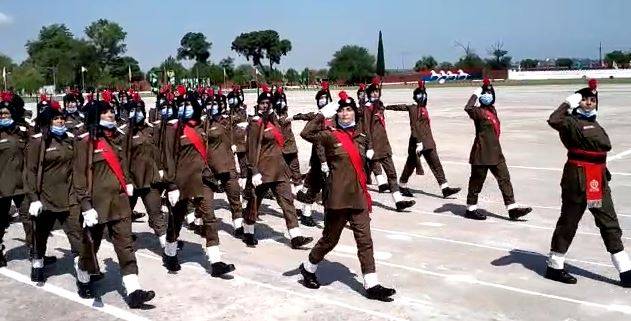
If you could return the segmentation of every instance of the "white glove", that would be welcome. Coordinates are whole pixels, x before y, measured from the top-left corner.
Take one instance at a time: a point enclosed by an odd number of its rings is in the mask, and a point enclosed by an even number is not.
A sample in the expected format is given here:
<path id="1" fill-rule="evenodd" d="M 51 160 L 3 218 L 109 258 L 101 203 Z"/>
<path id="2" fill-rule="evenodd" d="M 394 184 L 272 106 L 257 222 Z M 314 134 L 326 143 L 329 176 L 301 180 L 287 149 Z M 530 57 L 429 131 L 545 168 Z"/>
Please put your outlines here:
<path id="1" fill-rule="evenodd" d="M 245 178 L 239 178 L 238 180 L 238 184 L 242 190 L 244 190 L 246 186 L 247 182 L 247 179 Z"/>
<path id="2" fill-rule="evenodd" d="M 323 115 L 326 118 L 331 118 L 335 115 L 337 114 L 338 104 L 336 103 L 330 102 L 332 103 L 329 103 L 320 109 L 319 113 Z"/>
<path id="3" fill-rule="evenodd" d="M 419 155 L 420 155 L 423 150 L 423 143 L 421 142 L 422 143 L 417 143 L 416 150 L 416 154 Z"/>
<path id="4" fill-rule="evenodd" d="M 180 191 L 178 190 L 174 190 L 167 193 L 167 197 L 169 202 L 174 207 L 179 200 L 180 196 Z"/>
<path id="5" fill-rule="evenodd" d="M 29 207 L 29 214 L 34 217 L 36 217 L 41 213 L 43 205 L 42 204 L 40 201 L 34 201 L 36 202 L 32 202 Z"/>
<path id="6" fill-rule="evenodd" d="M 90 209 L 90 210 L 83 212 L 82 211 L 83 221 L 83 227 L 91 227 L 94 225 L 98 224 L 98 214 L 95 209 Z"/>
<path id="7" fill-rule="evenodd" d="M 328 165 L 325 161 L 325 163 L 321 163 L 321 170 L 324 174 L 328 174 L 330 170 L 329 169 Z"/>
<path id="8" fill-rule="evenodd" d="M 565 102 L 569 104 L 571 108 L 575 108 L 579 106 L 579 104 L 582 100 L 582 95 L 577 93 L 571 95 L 566 98 Z"/>
<path id="9" fill-rule="evenodd" d="M 126 187 L 126 192 L 128 196 L 133 196 L 134 190 L 133 184 L 127 184 Z"/>
<path id="10" fill-rule="evenodd" d="M 237 151 L 237 146 L 235 145 L 231 145 L 231 149 L 233 153 L 236 153 Z"/>
<path id="11" fill-rule="evenodd" d="M 483 88 L 479 87 L 475 89 L 473 93 L 473 95 L 477 96 L 475 97 L 480 97 L 482 93 L 482 89 Z"/>
<path id="12" fill-rule="evenodd" d="M 252 176 L 252 184 L 256 187 L 257 187 L 263 183 L 262 180 L 262 175 L 259 173 Z"/>
<path id="13" fill-rule="evenodd" d="M 163 170 L 159 170 L 159 173 L 158 171 L 160 179 L 163 179 L 164 175 L 164 171 Z"/>
<path id="14" fill-rule="evenodd" d="M 366 156 L 368 159 L 372 159 L 374 155 L 374 150 L 372 149 L 370 149 L 366 151 Z"/>

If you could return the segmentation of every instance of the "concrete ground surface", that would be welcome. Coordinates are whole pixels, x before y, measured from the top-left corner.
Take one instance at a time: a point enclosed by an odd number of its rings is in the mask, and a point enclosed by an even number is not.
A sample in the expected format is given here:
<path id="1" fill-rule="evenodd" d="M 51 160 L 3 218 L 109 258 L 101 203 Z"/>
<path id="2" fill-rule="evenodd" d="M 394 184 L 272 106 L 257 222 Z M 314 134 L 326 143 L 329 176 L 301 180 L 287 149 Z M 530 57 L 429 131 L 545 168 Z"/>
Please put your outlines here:
<path id="1" fill-rule="evenodd" d="M 220 235 L 223 259 L 237 266 L 232 278 L 211 278 L 199 237 L 188 231 L 181 233 L 185 244 L 179 255 L 184 267 L 178 274 L 168 274 L 161 264 L 161 249 L 144 218 L 132 227 L 139 237 L 136 243 L 141 285 L 156 292 L 156 298 L 143 310 L 129 310 L 121 297 L 123 289 L 114 251 L 110 243 L 104 242 L 98 255 L 107 277 L 97 283 L 102 297 L 97 300 L 82 300 L 76 294 L 74 272 L 67 239 L 61 230 L 54 231 L 49 241 L 49 254 L 60 258 L 56 264 L 47 268 L 48 281 L 44 287 L 32 284 L 29 278 L 30 268 L 21 225 L 13 224 L 5 237 L 9 265 L 0 270 L 0 320 L 201 320 L 609 320 L 631 320 L 631 292 L 618 286 L 619 277 L 610 260 L 590 213 L 586 212 L 568 255 L 567 267 L 578 279 L 578 285 L 564 285 L 543 278 L 552 233 L 559 214 L 561 169 L 565 160 L 565 152 L 556 133 L 546 123 L 547 116 L 579 86 L 545 86 L 505 87 L 498 89 L 496 105 L 502 125 L 501 140 L 518 202 L 533 207 L 534 212 L 518 223 L 508 220 L 495 179 L 490 174 L 480 198 L 480 207 L 489 212 L 488 221 L 474 221 L 463 218 L 469 172 L 468 158 L 475 128 L 462 109 L 474 88 L 433 88 L 429 90 L 429 112 L 440 157 L 451 185 L 464 188 L 455 198 L 443 199 L 435 179 L 425 164 L 426 176 L 412 176 L 409 184 L 415 193 L 416 205 L 404 213 L 395 212 L 390 194 L 380 194 L 372 187 L 373 200 L 372 231 L 379 277 L 382 284 L 398 289 L 393 302 L 385 303 L 365 299 L 352 231 L 346 229 L 338 246 L 319 267 L 318 276 L 324 286 L 317 290 L 306 289 L 299 282 L 298 265 L 308 256 L 308 250 L 291 250 L 286 228 L 276 202 L 265 200 L 256 233 L 260 241 L 256 249 L 249 248 L 233 237 L 228 205 L 223 194 L 215 195 L 216 216 L 223 218 Z M 599 120 L 608 132 L 613 145 L 609 165 L 613 178 L 611 185 L 625 244 L 631 244 L 631 136 L 629 108 L 631 85 L 603 85 L 599 91 Z M 407 113 L 388 111 L 385 116 L 398 174 L 405 162 L 409 130 Z M 314 91 L 288 92 L 290 114 L 315 110 Z M 411 103 L 411 90 L 385 88 L 382 100 L 387 104 Z M 292 126 L 299 142 L 302 171 L 306 172 L 310 146 L 298 136 L 305 122 L 295 121 Z M 321 227 L 303 229 L 304 234 L 318 238 L 321 234 Z M 322 208 L 318 206 L 314 217 L 322 224 Z M 256 95 L 247 94 L 246 103 L 253 104 Z"/>

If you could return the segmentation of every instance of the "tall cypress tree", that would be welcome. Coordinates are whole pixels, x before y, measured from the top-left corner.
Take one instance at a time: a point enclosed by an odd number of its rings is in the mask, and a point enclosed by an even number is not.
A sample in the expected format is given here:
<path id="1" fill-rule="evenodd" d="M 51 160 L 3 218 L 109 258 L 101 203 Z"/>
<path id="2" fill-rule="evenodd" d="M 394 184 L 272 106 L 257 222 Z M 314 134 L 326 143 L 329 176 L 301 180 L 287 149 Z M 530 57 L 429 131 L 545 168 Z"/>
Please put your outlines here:
<path id="1" fill-rule="evenodd" d="M 385 74 L 385 66 L 384 53 L 382 37 L 382 33 L 383 32 L 379 31 L 379 36 L 378 49 L 376 67 L 376 72 L 379 76 L 383 77 Z"/>

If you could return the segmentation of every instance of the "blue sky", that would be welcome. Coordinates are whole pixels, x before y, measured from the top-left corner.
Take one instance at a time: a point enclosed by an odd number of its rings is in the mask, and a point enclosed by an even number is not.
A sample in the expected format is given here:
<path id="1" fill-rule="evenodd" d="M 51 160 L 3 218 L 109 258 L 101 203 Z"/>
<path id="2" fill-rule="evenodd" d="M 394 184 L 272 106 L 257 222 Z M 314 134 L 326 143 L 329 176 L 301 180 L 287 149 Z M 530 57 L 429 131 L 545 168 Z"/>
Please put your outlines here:
<path id="1" fill-rule="evenodd" d="M 502 41 L 514 58 L 580 57 L 597 58 L 599 41 L 603 41 L 604 52 L 616 49 L 631 50 L 631 29 L 628 22 L 631 14 L 631 1 L 627 0 L 546 0 L 491 0 L 469 1 L 444 0 L 422 1 L 361 1 L 297 0 L 257 1 L 253 0 L 233 1 L 208 1 L 194 0 L 180 1 L 118 0 L 104 1 L 82 0 L 0 0 L 0 51 L 20 62 L 27 56 L 24 46 L 27 40 L 36 38 L 41 26 L 55 23 L 65 23 L 77 37 L 85 37 L 83 31 L 86 25 L 100 18 L 106 18 L 120 23 L 128 34 L 127 39 L 128 54 L 139 60 L 144 71 L 157 64 L 169 55 L 175 55 L 181 37 L 188 31 L 203 32 L 212 43 L 211 60 L 216 61 L 228 56 L 236 58 L 237 64 L 246 61 L 230 50 L 231 41 L 242 32 L 266 29 L 273 29 L 292 42 L 293 50 L 281 62 L 280 69 L 309 67 L 316 68 L 326 67 L 334 52 L 346 44 L 361 45 L 376 53 L 378 31 L 383 30 L 387 68 L 409 68 L 423 55 L 432 55 L 439 61 L 455 61 L 463 53 L 454 42 L 470 43 L 479 55 L 486 56 L 488 47 L 496 41 Z"/>

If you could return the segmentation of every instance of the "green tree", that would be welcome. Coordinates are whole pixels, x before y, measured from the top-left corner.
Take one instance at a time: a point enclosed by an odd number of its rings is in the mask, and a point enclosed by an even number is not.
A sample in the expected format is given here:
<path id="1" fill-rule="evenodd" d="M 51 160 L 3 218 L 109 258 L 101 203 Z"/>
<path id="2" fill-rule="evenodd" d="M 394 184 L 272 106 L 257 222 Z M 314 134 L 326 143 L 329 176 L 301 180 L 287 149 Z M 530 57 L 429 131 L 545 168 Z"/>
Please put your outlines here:
<path id="1" fill-rule="evenodd" d="M 298 72 L 295 69 L 291 68 L 290 68 L 286 71 L 285 76 L 288 85 L 294 85 L 300 82 L 300 76 Z"/>
<path id="2" fill-rule="evenodd" d="M 382 32 L 380 30 L 379 32 L 378 49 L 376 67 L 376 74 L 383 77 L 385 74 L 385 67 L 384 52 L 382 36 Z"/>
<path id="3" fill-rule="evenodd" d="M 119 24 L 105 19 L 99 19 L 85 28 L 85 33 L 88 38 L 88 42 L 95 48 L 98 61 L 101 65 L 101 70 L 106 70 L 111 65 L 113 61 L 126 52 L 126 45 L 124 42 L 127 34 Z"/>
<path id="4" fill-rule="evenodd" d="M 504 70 L 510 68 L 511 64 L 512 57 L 508 56 L 508 51 L 503 48 L 504 46 L 502 42 L 497 42 L 491 46 L 487 52 L 493 57 L 485 60 L 488 67 L 492 70 Z"/>
<path id="5" fill-rule="evenodd" d="M 254 68 L 249 64 L 242 64 L 237 67 L 234 71 L 233 77 L 231 78 L 234 83 L 241 85 L 245 85 L 249 83 L 254 77 Z"/>
<path id="6" fill-rule="evenodd" d="M 607 53 L 604 58 L 605 63 L 610 67 L 614 65 L 612 64 L 615 62 L 617 66 L 621 67 L 625 66 L 625 67 L 629 66 L 629 65 L 631 61 L 631 52 L 626 53 L 622 51 L 618 50 Z"/>
<path id="7" fill-rule="evenodd" d="M 4 68 L 6 68 L 6 70 L 12 70 L 16 66 L 14 62 L 13 62 L 11 58 L 5 55 L 0 53 L 0 70 Z"/>
<path id="8" fill-rule="evenodd" d="M 233 77 L 234 73 L 234 59 L 231 57 L 226 57 L 219 62 L 219 66 L 226 70 L 227 78 L 231 79 Z"/>
<path id="9" fill-rule="evenodd" d="M 280 64 L 281 57 L 286 55 L 292 48 L 291 42 L 286 39 L 281 40 L 279 34 L 273 30 L 264 30 L 262 31 L 255 31 L 247 33 L 243 33 L 236 37 L 231 46 L 232 50 L 243 56 L 249 61 L 252 59 L 252 62 L 262 70 L 265 70 L 262 61 L 264 59 L 268 59 L 268 72 L 272 72 L 274 64 Z"/>
<path id="10" fill-rule="evenodd" d="M 415 71 L 419 71 L 424 70 L 422 71 L 434 69 L 438 64 L 439 63 L 435 60 L 433 56 L 423 56 L 422 58 L 415 63 L 414 69 Z"/>
<path id="11" fill-rule="evenodd" d="M 187 32 L 183 37 L 180 42 L 180 47 L 177 51 L 177 60 L 187 59 L 194 60 L 197 62 L 205 62 L 209 59 L 210 55 L 210 50 L 212 43 L 207 41 L 206 37 L 203 33 L 199 32 Z"/>
<path id="12" fill-rule="evenodd" d="M 480 56 L 476 54 L 474 50 L 471 47 L 469 42 L 466 46 L 456 41 L 456 45 L 462 48 L 464 52 L 464 56 L 461 57 L 455 65 L 455 67 L 462 69 L 481 69 L 484 67 L 485 63 Z"/>
<path id="13" fill-rule="evenodd" d="M 352 84 L 360 82 L 364 82 L 371 78 L 375 71 L 375 57 L 369 53 L 367 49 L 359 46 L 351 45 L 346 45 L 334 54 L 332 59 L 328 64 L 330 68 L 328 73 L 328 77 L 333 80 L 339 80 L 348 84 Z"/>
<path id="14" fill-rule="evenodd" d="M 310 70 L 307 68 L 305 68 L 300 74 L 300 82 L 305 86 L 306 86 L 310 85 L 313 81 L 314 80 L 310 78 Z"/>
<path id="15" fill-rule="evenodd" d="M 450 62 L 447 61 L 443 61 L 438 65 L 438 69 L 443 70 L 448 70 L 453 69 L 454 65 Z"/>
<path id="16" fill-rule="evenodd" d="M 115 58 L 112 62 L 110 69 L 110 75 L 114 78 L 120 80 L 124 83 L 128 82 L 129 78 L 129 69 L 131 69 L 132 81 L 137 81 L 145 78 L 140 69 L 139 64 L 137 60 L 133 58 L 128 56 L 123 56 L 125 57 Z"/>
<path id="17" fill-rule="evenodd" d="M 573 59 L 569 58 L 560 58 L 556 59 L 556 66 L 560 68 L 565 68 L 569 69 L 572 67 L 573 63 Z"/>
<path id="18" fill-rule="evenodd" d="M 11 79 L 11 83 L 16 89 L 21 90 L 29 94 L 33 94 L 46 83 L 42 75 L 36 66 L 31 63 L 23 63 L 21 66 L 17 67 L 13 70 Z"/>
<path id="19" fill-rule="evenodd" d="M 524 59 L 520 61 L 520 67 L 524 69 L 534 69 L 538 67 L 538 60 L 534 59 Z"/>

